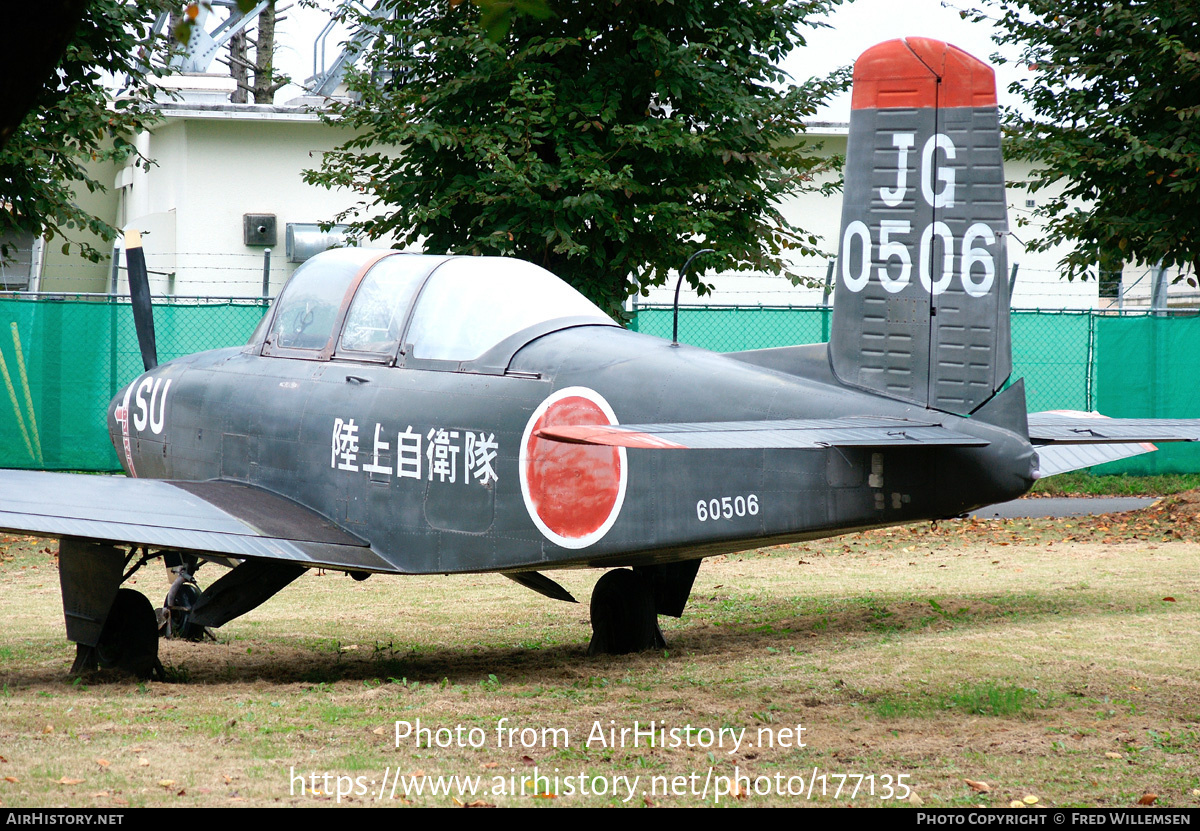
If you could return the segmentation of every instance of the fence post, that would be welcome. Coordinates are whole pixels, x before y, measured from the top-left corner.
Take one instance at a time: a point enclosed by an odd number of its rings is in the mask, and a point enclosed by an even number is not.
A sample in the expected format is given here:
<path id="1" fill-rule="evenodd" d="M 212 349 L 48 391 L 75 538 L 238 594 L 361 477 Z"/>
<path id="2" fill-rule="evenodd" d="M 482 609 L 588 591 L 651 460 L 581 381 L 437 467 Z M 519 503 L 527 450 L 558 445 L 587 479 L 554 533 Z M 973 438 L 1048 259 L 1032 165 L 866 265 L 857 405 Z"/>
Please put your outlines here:
<path id="1" fill-rule="evenodd" d="M 270 270 L 271 248 L 264 248 L 264 259 L 262 283 L 262 297 L 269 300 L 270 280 Z"/>
<path id="2" fill-rule="evenodd" d="M 1166 268 L 1161 262 L 1156 268 L 1152 289 L 1151 307 L 1155 316 L 1163 316 L 1167 313 L 1168 303 L 1168 284 L 1165 278 L 1166 272 Z"/>
<path id="3" fill-rule="evenodd" d="M 1096 410 L 1095 397 L 1095 377 L 1097 369 L 1096 340 L 1096 309 L 1087 309 L 1088 320 L 1087 367 L 1085 395 L 1086 410 L 1090 412 Z"/>
<path id="4" fill-rule="evenodd" d="M 829 303 L 836 260 L 830 259 L 828 263 L 823 292 L 821 317 L 822 319 L 822 338 L 825 343 L 829 341 L 830 318 Z"/>
<path id="5" fill-rule="evenodd" d="M 109 294 L 115 296 L 118 288 L 120 264 L 120 256 L 119 251 L 123 251 L 123 249 L 114 248 L 110 281 Z"/>

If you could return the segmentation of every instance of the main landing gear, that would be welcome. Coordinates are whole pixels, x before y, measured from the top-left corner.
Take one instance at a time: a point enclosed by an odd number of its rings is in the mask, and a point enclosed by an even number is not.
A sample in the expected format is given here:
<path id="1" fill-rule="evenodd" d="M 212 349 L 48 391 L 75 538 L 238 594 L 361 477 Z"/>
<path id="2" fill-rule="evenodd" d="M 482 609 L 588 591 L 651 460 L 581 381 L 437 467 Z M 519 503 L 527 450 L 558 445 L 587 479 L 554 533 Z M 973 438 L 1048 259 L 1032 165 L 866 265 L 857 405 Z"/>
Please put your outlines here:
<path id="1" fill-rule="evenodd" d="M 120 588 L 118 592 L 97 644 L 93 649 L 99 668 L 116 669 L 144 680 L 165 681 L 165 671 L 158 657 L 158 630 L 155 612 L 149 600 L 141 593 L 129 588 Z M 80 653 L 85 647 L 80 643 L 77 647 L 77 664 Z"/>
<path id="2" fill-rule="evenodd" d="M 624 654 L 665 647 L 666 643 L 658 623 L 658 615 L 681 616 L 699 567 L 699 559 L 684 562 L 613 570 L 604 574 L 594 587 L 590 607 L 593 634 L 588 650 L 588 655 L 609 654 Z"/>
<path id="3" fill-rule="evenodd" d="M 107 667 L 147 680 L 165 680 L 165 671 L 158 657 L 159 635 L 197 640 L 209 633 L 207 628 L 219 626 L 257 607 L 304 573 L 305 566 L 275 561 L 230 561 L 231 570 L 202 591 L 192 576 L 200 563 L 194 556 L 170 550 L 149 550 L 143 546 L 131 546 L 128 551 L 112 545 L 71 537 L 61 539 L 59 550 L 59 570 L 68 639 L 77 643 L 76 657 L 70 673 L 74 675 Z M 162 609 L 157 612 L 142 593 L 120 586 L 146 563 L 163 556 L 175 577 Z"/>

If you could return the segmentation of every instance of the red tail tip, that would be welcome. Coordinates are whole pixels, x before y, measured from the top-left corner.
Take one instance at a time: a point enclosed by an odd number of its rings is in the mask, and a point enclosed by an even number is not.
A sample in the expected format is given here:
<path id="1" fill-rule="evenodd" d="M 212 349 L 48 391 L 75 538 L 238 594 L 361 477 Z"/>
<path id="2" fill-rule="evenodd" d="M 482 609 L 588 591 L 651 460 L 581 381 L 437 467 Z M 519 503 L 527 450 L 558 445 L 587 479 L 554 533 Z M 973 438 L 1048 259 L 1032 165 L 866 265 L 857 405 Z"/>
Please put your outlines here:
<path id="1" fill-rule="evenodd" d="M 852 109 L 931 108 L 996 106 L 997 101 L 994 72 L 990 66 L 955 46 L 930 38 L 910 37 L 881 43 L 865 51 L 855 64 L 853 79 Z"/>

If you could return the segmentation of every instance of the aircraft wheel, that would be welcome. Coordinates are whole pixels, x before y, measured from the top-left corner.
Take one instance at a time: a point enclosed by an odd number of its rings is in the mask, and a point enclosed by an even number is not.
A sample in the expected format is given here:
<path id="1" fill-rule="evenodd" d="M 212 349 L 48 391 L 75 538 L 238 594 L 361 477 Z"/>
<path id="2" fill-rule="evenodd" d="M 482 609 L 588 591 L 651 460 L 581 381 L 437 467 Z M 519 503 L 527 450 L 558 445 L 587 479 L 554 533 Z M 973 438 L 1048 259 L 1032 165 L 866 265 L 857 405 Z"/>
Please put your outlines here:
<path id="1" fill-rule="evenodd" d="M 132 589 L 123 588 L 118 591 L 95 649 L 99 666 L 103 668 L 115 668 L 143 679 L 165 680 L 165 673 L 158 659 L 158 641 L 157 620 L 153 606 L 144 595 Z"/>
<path id="2" fill-rule="evenodd" d="M 593 634 L 588 651 L 589 655 L 606 654 L 625 654 L 666 646 L 665 640 L 658 625 L 657 614 L 650 584 L 630 569 L 617 569 L 606 573 L 599 579 L 592 593 L 590 609 Z"/>
<path id="3" fill-rule="evenodd" d="M 201 593 L 199 587 L 191 583 L 185 583 L 178 590 L 175 597 L 174 608 L 163 608 L 165 622 L 169 620 L 169 631 L 166 625 L 159 626 L 160 633 L 168 637 L 196 641 L 203 640 L 206 633 L 204 627 L 190 622 L 191 611 L 200 599 Z"/>

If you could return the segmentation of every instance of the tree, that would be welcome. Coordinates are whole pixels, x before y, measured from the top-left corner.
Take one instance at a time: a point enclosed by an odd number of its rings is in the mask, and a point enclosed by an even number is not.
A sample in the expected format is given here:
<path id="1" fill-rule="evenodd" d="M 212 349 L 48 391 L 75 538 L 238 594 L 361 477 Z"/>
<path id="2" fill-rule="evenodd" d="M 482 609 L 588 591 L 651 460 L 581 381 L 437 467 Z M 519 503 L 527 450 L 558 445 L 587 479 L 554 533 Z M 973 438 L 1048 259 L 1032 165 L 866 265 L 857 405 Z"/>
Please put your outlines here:
<path id="1" fill-rule="evenodd" d="M 1026 107 L 1009 112 L 1009 153 L 1038 164 L 1030 187 L 1035 191 L 1057 186 L 1035 212 L 1048 222 L 1045 235 L 1034 243 L 1039 251 L 1063 242 L 1075 245 L 1061 262 L 1068 278 L 1119 270 L 1123 263 L 1137 262 L 1189 268 L 1194 276 L 1200 264 L 1200 97 L 1200 5 L 1169 0 L 1082 0 L 1067 4 L 1045 0 L 986 0 L 999 13 L 1000 43 L 1017 45 L 1033 76 L 1010 90 L 1022 98 Z"/>
<path id="2" fill-rule="evenodd" d="M 274 70 L 276 24 L 287 18 L 279 13 L 288 9 L 277 10 L 273 1 L 258 16 L 255 27 L 257 36 L 253 40 L 245 29 L 234 36 L 229 41 L 229 64 L 231 77 L 237 82 L 237 88 L 230 99 L 235 103 L 272 104 L 277 92 L 291 82 L 290 78 Z M 253 61 L 250 57 L 251 45 L 254 49 Z"/>
<path id="3" fill-rule="evenodd" d="M 697 248 L 717 249 L 703 266 L 781 272 L 784 252 L 816 253 L 817 238 L 789 225 L 776 207 L 782 195 L 815 186 L 814 175 L 832 163 L 803 142 L 803 119 L 846 80 L 843 76 L 786 88 L 778 64 L 788 51 L 805 43 L 801 32 L 840 0 L 736 2 L 709 0 L 622 3 L 618 0 L 554 0 L 552 17 L 518 14 L 483 32 L 477 4 L 395 0 L 391 19 L 375 22 L 380 31 L 350 83 L 359 101 L 333 104 L 330 119 L 353 129 L 357 136 L 325 158 L 321 170 L 306 173 L 309 183 L 354 188 L 364 194 L 354 227 L 371 239 L 393 234 L 400 244 L 421 244 L 426 251 L 511 255 L 531 260 L 555 272 L 612 312 L 633 292 L 661 282 Z"/>
<path id="4" fill-rule="evenodd" d="M 141 48 L 146 44 L 156 10 L 154 3 L 127 3 L 120 0 L 91 0 L 69 38 L 55 73 L 42 87 L 28 112 L 0 150 L 0 236 L 7 238 L 23 232 L 50 238 L 67 231 L 83 230 L 110 241 L 117 231 L 101 218 L 90 215 L 77 206 L 73 190 L 82 186 L 93 192 L 104 186 L 87 172 L 86 164 L 106 160 L 122 163 L 136 152 L 131 138 L 148 124 L 151 118 L 144 85 L 151 73 Z M 127 95 L 113 102 L 109 84 L 127 75 L 135 82 Z M 96 261 L 104 255 L 86 241 L 77 244 L 84 255 Z"/>

